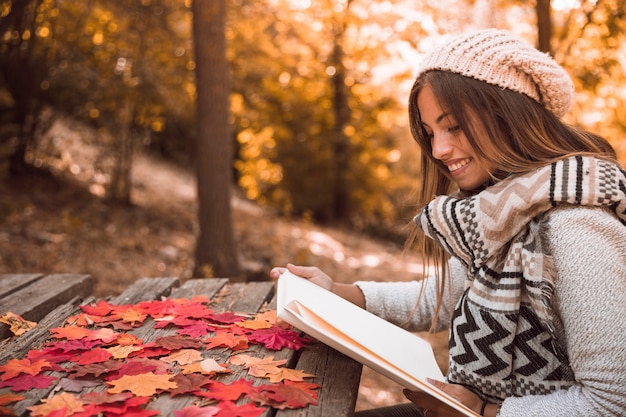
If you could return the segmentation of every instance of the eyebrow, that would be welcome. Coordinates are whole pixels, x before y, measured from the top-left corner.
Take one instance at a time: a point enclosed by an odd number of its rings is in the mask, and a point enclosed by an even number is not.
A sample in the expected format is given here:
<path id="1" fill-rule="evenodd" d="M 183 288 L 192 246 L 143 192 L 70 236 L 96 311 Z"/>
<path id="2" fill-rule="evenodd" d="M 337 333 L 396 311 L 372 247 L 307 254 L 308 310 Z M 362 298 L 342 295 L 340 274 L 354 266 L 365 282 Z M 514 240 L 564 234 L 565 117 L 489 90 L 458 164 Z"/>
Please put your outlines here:
<path id="1" fill-rule="evenodd" d="M 436 122 L 438 124 L 445 118 L 449 116 L 451 114 L 450 112 L 446 112 L 437 117 Z"/>
<path id="2" fill-rule="evenodd" d="M 450 112 L 446 112 L 444 113 L 443 113 L 436 118 L 435 123 L 438 124 L 445 118 L 451 115 L 451 113 Z M 422 121 L 420 121 L 420 124 L 425 127 L 428 126 L 427 124 Z"/>

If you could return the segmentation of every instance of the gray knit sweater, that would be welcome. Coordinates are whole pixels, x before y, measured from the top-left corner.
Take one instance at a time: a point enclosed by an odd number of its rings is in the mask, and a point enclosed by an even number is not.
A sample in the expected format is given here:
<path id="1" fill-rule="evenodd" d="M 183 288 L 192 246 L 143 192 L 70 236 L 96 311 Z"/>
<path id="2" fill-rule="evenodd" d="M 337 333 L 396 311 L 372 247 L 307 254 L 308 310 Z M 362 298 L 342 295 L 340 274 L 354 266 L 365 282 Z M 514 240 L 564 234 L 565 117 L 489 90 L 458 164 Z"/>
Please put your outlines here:
<path id="1" fill-rule="evenodd" d="M 569 389 L 556 391 L 551 394 L 506 398 L 500 412 L 501 417 L 533 416 L 567 417 L 580 416 L 626 416 L 626 229 L 617 218 L 604 209 L 568 206 L 550 210 L 548 220 L 549 242 L 557 273 L 553 308 L 557 315 L 555 334 L 560 345 L 565 347 L 576 383 Z M 421 283 L 415 282 L 370 282 L 360 281 L 355 284 L 364 292 L 368 311 L 396 324 L 405 323 L 415 306 Z M 445 291 L 452 299 L 444 301 L 444 307 L 439 320 L 440 330 L 448 327 L 453 309 L 468 283 L 467 273 L 460 263 L 453 258 L 450 262 L 450 288 Z M 411 320 L 408 330 L 420 332 L 429 328 L 435 305 L 435 285 L 427 285 L 425 297 Z"/>

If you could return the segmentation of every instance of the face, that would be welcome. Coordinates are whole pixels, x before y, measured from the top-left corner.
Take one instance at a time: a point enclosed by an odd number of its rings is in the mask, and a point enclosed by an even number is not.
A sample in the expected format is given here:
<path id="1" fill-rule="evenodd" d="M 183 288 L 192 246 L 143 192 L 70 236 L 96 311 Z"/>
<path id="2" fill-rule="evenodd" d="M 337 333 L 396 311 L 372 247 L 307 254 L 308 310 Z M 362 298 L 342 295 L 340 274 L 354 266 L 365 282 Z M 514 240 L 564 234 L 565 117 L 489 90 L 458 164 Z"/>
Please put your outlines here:
<path id="1" fill-rule="evenodd" d="M 490 179 L 490 167 L 487 161 L 479 157 L 470 144 L 466 136 L 451 114 L 444 111 L 440 106 L 429 86 L 425 86 L 419 91 L 417 102 L 422 124 L 425 130 L 430 137 L 433 157 L 441 162 L 447 167 L 452 178 L 462 190 L 473 190 L 479 188 Z"/>

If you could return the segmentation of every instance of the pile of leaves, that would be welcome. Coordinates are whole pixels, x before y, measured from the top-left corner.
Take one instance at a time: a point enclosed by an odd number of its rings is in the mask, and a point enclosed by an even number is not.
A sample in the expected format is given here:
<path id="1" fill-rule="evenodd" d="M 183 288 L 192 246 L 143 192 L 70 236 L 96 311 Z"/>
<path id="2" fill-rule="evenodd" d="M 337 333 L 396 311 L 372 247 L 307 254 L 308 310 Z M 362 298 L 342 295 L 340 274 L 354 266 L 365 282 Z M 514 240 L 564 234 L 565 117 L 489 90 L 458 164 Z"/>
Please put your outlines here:
<path id="1" fill-rule="evenodd" d="M 268 351 L 278 351 L 284 348 L 299 350 L 310 340 L 284 322 L 277 320 L 275 311 L 244 315 L 229 312 L 217 313 L 208 308 L 210 300 L 205 297 L 195 297 L 191 299 L 163 299 L 124 305 L 113 305 L 103 300 L 91 305 L 82 305 L 80 313 L 67 319 L 62 327 L 50 329 L 50 337 L 40 349 L 32 350 L 22 359 L 12 359 L 0 367 L 0 387 L 8 387 L 0 397 L 0 415 L 15 415 L 11 406 L 26 397 L 20 392 L 56 386 L 49 397 L 28 408 L 31 416 L 38 417 L 130 416 L 137 417 L 160 415 L 158 410 L 150 409 L 149 403 L 161 396 L 191 396 L 192 400 L 183 408 L 175 412 L 176 417 L 203 416 L 253 417 L 261 414 L 268 408 L 302 408 L 317 403 L 317 385 L 304 380 L 315 376 L 285 366 L 287 359 L 277 360 Z M 154 340 L 148 343 L 136 336 L 138 327 L 143 335 L 152 333 Z M 259 349 L 252 349 L 250 345 L 258 345 Z M 266 353 L 255 355 L 255 350 Z"/>

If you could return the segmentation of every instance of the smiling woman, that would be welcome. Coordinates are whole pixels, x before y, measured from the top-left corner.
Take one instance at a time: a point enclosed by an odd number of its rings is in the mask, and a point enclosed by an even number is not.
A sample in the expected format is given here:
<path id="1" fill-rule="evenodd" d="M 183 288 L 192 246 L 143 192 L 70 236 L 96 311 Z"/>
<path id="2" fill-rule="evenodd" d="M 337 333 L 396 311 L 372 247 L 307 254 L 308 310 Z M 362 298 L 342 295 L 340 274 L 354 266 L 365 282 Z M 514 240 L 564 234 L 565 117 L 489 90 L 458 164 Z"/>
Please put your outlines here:
<path id="1" fill-rule="evenodd" d="M 626 321 L 613 319 L 626 315 L 626 172 L 617 164 L 615 151 L 604 138 L 562 123 L 575 93 L 569 75 L 550 57 L 503 30 L 489 29 L 463 34 L 438 47 L 423 59 L 409 99 L 409 121 L 413 135 L 422 152 L 421 187 L 413 239 L 421 232 L 420 244 L 426 264 L 437 266 L 435 273 L 421 283 L 359 281 L 352 285 L 336 282 L 318 268 L 287 265 L 287 269 L 394 323 L 403 323 L 409 331 L 450 329 L 448 381 L 432 383 L 482 417 L 626 415 L 626 353 L 621 335 L 626 334 Z M 461 415 L 423 392 L 405 392 L 413 403 L 356 413 L 360 417 L 405 416 L 457 416 Z M 285 269 L 272 269 L 272 277 L 277 278 Z"/>

